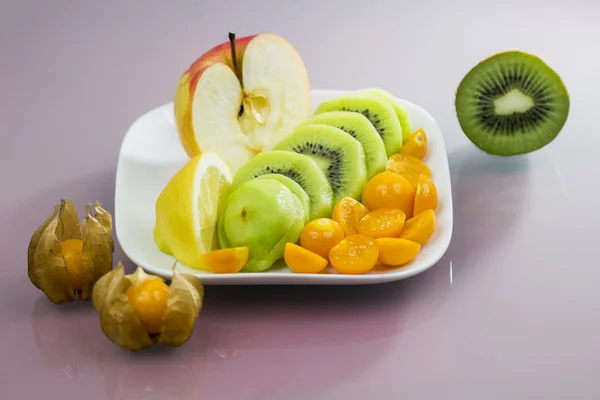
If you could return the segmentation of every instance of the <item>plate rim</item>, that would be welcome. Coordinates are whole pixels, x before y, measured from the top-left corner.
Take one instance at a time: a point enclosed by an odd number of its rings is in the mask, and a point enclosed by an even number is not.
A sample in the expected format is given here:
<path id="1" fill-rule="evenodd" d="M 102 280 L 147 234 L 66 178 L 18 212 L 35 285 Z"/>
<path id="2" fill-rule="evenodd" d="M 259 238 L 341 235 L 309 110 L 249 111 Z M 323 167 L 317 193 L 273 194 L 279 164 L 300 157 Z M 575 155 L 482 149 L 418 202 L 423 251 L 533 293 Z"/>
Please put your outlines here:
<path id="1" fill-rule="evenodd" d="M 308 274 L 298 273 L 282 274 L 274 272 L 221 274 L 200 271 L 191 273 L 202 280 L 204 285 L 343 285 L 364 285 L 386 283 L 406 279 L 422 273 L 435 265 L 441 260 L 448 250 L 453 234 L 454 217 L 451 178 L 446 146 L 442 131 L 434 116 L 422 107 L 408 100 L 394 96 L 396 100 L 417 109 L 431 119 L 440 133 L 439 144 L 443 150 L 447 176 L 447 201 L 445 205 L 448 209 L 449 217 L 446 226 L 447 233 L 438 245 L 439 250 L 429 263 L 410 268 L 401 268 L 396 271 L 383 274 L 360 274 L 356 275 L 332 274 Z M 172 278 L 172 269 L 155 268 L 151 265 L 146 265 L 130 255 L 119 239 L 118 185 L 122 159 L 123 148 L 128 137 L 139 121 L 148 115 L 162 109 L 172 109 L 175 103 L 171 101 L 152 108 L 136 117 L 129 126 L 121 142 L 118 156 L 115 180 L 114 206 L 115 220 L 114 226 L 116 238 L 123 253 L 134 265 L 148 272 L 168 280 Z M 333 96 L 352 93 L 352 90 L 330 89 L 310 89 L 311 95 L 318 94 Z"/>

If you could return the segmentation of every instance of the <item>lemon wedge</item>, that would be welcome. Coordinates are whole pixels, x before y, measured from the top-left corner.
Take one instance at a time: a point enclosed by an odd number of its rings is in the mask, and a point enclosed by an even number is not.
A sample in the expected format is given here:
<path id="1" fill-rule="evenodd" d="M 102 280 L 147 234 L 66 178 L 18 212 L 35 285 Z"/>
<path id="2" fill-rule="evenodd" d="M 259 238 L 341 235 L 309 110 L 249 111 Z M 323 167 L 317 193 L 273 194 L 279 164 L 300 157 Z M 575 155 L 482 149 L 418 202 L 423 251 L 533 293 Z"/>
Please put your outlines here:
<path id="1" fill-rule="evenodd" d="M 204 153 L 193 158 L 184 165 L 169 181 L 157 199 L 155 208 L 156 220 L 154 231 L 154 239 L 160 250 L 175 257 L 179 262 L 196 269 L 208 270 L 202 260 L 202 254 L 218 249 L 218 241 L 216 225 L 219 213 L 227 197 L 232 180 L 232 175 L 228 167 L 223 160 L 213 153 Z"/>

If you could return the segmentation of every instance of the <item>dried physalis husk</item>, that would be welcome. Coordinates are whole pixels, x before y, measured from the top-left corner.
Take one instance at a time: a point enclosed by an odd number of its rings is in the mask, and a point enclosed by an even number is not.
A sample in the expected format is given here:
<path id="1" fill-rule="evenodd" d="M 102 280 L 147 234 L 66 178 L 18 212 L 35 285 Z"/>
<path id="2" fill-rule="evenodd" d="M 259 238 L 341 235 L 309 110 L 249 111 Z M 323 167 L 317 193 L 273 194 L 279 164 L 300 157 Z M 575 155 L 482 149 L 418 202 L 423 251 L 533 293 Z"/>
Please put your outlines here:
<path id="1" fill-rule="evenodd" d="M 93 304 L 100 315 L 101 327 L 106 336 L 116 344 L 127 349 L 136 351 L 156 345 L 180 346 L 188 340 L 192 333 L 198 316 L 201 310 L 204 293 L 203 286 L 197 277 L 179 272 L 174 267 L 171 283 L 167 286 L 161 277 L 148 274 L 138 267 L 132 275 L 125 275 L 123 265 L 119 263 L 114 269 L 96 282 L 93 292 Z M 138 302 L 138 297 L 145 300 Z"/>
<path id="2" fill-rule="evenodd" d="M 55 206 L 54 213 L 33 233 L 28 250 L 28 275 L 32 283 L 46 294 L 51 301 L 57 304 L 77 300 L 90 300 L 92 289 L 97 280 L 112 269 L 112 262 L 114 247 L 112 232 L 112 218 L 97 201 L 92 210 L 92 205 L 86 205 L 87 215 L 80 225 L 77 210 L 71 201 L 62 199 L 59 205 Z"/>

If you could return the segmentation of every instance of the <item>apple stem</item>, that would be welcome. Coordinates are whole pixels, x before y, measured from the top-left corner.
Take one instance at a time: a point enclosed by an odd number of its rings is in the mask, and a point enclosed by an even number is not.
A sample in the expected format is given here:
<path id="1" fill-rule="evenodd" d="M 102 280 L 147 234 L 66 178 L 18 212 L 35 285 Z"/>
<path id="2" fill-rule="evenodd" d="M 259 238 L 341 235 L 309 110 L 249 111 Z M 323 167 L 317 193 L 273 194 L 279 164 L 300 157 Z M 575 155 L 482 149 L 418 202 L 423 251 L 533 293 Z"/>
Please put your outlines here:
<path id="1" fill-rule="evenodd" d="M 241 72 L 239 69 L 239 65 L 237 61 L 236 49 L 235 40 L 235 33 L 229 32 L 229 38 L 231 50 L 232 60 L 235 74 L 237 75 L 241 85 L 243 90 L 243 84 L 242 79 Z"/>
<path id="2" fill-rule="evenodd" d="M 244 89 L 243 83 L 242 76 L 237 60 L 235 40 L 235 33 L 229 31 L 229 37 L 231 52 L 233 66 L 234 72 L 237 76 L 241 86 L 242 93 Z M 238 112 L 238 116 L 242 116 L 244 110 L 243 101 Z"/>

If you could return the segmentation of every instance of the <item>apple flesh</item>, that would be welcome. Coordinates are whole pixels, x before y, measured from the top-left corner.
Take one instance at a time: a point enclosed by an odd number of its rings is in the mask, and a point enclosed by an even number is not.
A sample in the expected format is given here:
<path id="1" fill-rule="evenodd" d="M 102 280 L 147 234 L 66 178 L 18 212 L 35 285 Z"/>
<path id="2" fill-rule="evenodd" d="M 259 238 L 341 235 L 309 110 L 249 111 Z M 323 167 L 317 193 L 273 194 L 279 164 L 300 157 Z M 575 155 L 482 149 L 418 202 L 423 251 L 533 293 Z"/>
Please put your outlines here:
<path id="1" fill-rule="evenodd" d="M 193 63 L 181 77 L 174 100 L 174 110 L 180 141 L 188 156 L 193 157 L 204 152 L 214 152 L 227 163 L 232 173 L 256 154 L 269 150 L 310 115 L 310 87 L 305 65 L 294 47 L 282 37 L 269 32 L 235 39 L 235 63 L 230 42 L 223 43 L 208 51 Z"/>

